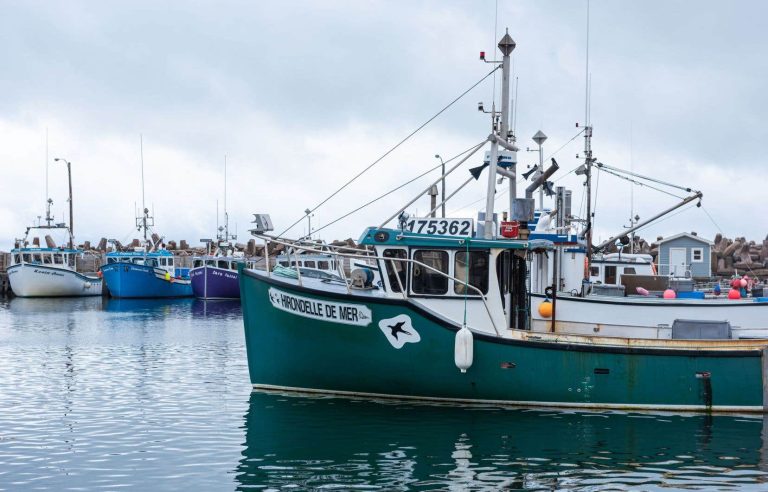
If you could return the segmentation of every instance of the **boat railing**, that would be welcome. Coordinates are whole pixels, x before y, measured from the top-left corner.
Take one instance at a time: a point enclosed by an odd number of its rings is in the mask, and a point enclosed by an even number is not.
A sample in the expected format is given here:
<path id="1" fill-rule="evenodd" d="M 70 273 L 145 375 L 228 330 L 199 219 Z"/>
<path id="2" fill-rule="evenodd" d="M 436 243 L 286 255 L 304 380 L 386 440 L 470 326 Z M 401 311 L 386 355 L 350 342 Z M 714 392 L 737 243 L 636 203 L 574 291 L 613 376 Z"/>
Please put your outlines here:
<path id="1" fill-rule="evenodd" d="M 459 279 L 420 261 L 408 258 L 395 258 L 378 256 L 369 250 L 360 250 L 368 254 L 358 254 L 344 253 L 337 251 L 324 251 L 323 254 L 337 257 L 376 260 L 389 261 L 395 270 L 395 262 L 413 264 L 427 269 L 455 282 L 465 286 L 465 289 L 476 292 L 478 297 L 482 302 L 489 319 L 497 336 L 501 336 L 490 309 L 488 305 L 486 296 L 480 289 L 464 280 Z M 310 246 L 306 246 L 268 236 L 252 234 L 266 242 L 265 251 L 267 266 L 269 266 L 268 249 L 271 242 L 285 246 L 292 249 L 295 258 L 297 249 L 318 253 L 317 249 Z M 405 287 L 402 283 L 399 275 L 395 275 L 403 299 L 407 301 L 408 297 Z M 302 281 L 300 267 L 298 261 L 294 261 L 298 284 L 302 287 Z M 351 293 L 350 283 L 347 279 L 341 267 L 340 275 L 346 285 L 347 293 Z M 267 267 L 267 275 L 271 277 L 271 270 Z M 342 265 L 342 261 L 336 261 L 337 265 Z M 346 249 L 356 250 L 354 248 L 346 247 Z"/>

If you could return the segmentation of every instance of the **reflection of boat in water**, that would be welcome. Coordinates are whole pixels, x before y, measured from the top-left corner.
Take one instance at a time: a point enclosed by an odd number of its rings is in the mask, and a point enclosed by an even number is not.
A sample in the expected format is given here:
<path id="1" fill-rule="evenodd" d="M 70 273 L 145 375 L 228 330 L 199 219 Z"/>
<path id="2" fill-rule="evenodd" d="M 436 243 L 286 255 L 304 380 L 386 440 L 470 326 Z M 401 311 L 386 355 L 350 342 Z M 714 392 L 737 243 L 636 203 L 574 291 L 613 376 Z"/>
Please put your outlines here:
<path id="1" fill-rule="evenodd" d="M 180 311 L 188 312 L 193 301 L 191 298 L 141 298 L 137 299 L 125 298 L 104 298 L 104 311 L 151 314 L 168 314 L 169 312 Z"/>
<path id="2" fill-rule="evenodd" d="M 695 416 L 611 413 L 557 412 L 537 410 L 473 409 L 460 407 L 385 403 L 332 398 L 294 397 L 273 393 L 253 392 L 247 414 L 244 453 L 237 469 L 237 479 L 242 489 L 258 485 L 267 488 L 296 487 L 303 490 L 333 485 L 339 488 L 378 487 L 384 490 L 428 490 L 571 489 L 609 484 L 621 490 L 654 488 L 666 486 L 715 489 L 736 484 L 759 486 L 768 478 L 765 473 L 766 457 L 761 431 L 765 424 L 762 418 L 725 416 Z"/>
<path id="3" fill-rule="evenodd" d="M 237 318 L 241 317 L 242 313 L 240 300 L 209 300 L 195 299 L 192 305 L 192 315 L 196 317 L 210 317 Z"/>
<path id="4" fill-rule="evenodd" d="M 12 314 L 29 315 L 48 313 L 57 313 L 68 314 L 74 312 L 101 311 L 104 300 L 101 296 L 88 296 L 84 297 L 50 298 L 31 298 L 15 297 L 8 300 L 8 309 Z"/>

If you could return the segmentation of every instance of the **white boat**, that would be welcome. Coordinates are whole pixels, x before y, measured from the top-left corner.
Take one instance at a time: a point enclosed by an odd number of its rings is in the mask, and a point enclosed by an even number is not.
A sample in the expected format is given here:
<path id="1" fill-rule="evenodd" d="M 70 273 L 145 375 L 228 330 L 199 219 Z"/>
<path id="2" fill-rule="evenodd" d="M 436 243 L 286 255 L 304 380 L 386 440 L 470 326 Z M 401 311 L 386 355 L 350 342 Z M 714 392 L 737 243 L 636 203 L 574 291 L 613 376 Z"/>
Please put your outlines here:
<path id="1" fill-rule="evenodd" d="M 51 211 L 52 200 L 48 198 L 46 202 L 45 225 L 40 224 L 27 228 L 23 239 L 16 240 L 16 246 L 11 252 L 11 262 L 7 270 L 11 289 L 17 297 L 55 297 L 98 296 L 102 294 L 102 280 L 100 276 L 83 274 L 77 271 L 77 257 L 82 258 L 85 252 L 74 247 L 73 226 L 73 214 L 71 164 L 65 159 L 56 158 L 55 161 L 62 161 L 67 164 L 69 187 L 69 225 L 62 223 L 55 223 Z M 56 235 L 61 244 L 67 242 L 67 247 L 58 247 L 51 235 Z M 46 247 L 40 247 L 40 236 L 44 236 Z"/>
<path id="2" fill-rule="evenodd" d="M 30 232 L 39 229 L 46 232 L 52 232 L 56 229 L 70 231 L 62 224 L 57 225 L 34 227 L 28 228 L 24 241 L 11 251 L 11 263 L 7 270 L 12 291 L 18 297 L 53 297 L 98 296 L 102 294 L 102 279 L 95 275 L 87 275 L 76 271 L 76 259 L 85 255 L 82 250 L 70 248 L 60 248 L 52 244 L 48 247 L 27 247 L 27 240 L 30 236 Z"/>
<path id="3" fill-rule="evenodd" d="M 543 333 L 646 339 L 768 339 L 768 298 L 752 297 L 733 299 L 706 295 L 702 292 L 693 292 L 693 279 L 658 275 L 650 255 L 617 253 L 605 254 L 590 254 L 589 223 L 581 230 L 578 221 L 569 220 L 568 204 L 556 197 L 556 209 L 562 210 L 554 222 L 536 226 L 529 237 L 553 241 L 555 252 L 534 254 L 531 276 L 532 292 L 530 296 L 531 330 Z M 687 203 L 702 198 L 701 193 L 694 190 L 692 195 L 674 207 L 595 247 L 598 251 L 618 240 L 625 238 L 634 230 Z M 667 299 L 662 293 L 671 288 L 675 292 Z M 642 176 L 627 172 L 635 179 Z"/>

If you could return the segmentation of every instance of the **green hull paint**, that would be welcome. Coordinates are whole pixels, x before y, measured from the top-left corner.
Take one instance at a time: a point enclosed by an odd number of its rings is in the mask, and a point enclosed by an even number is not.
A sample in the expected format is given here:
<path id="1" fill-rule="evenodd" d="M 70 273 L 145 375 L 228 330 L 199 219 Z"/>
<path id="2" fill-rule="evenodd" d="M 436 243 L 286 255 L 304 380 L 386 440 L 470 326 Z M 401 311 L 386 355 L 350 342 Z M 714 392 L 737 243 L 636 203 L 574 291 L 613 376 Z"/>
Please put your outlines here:
<path id="1" fill-rule="evenodd" d="M 584 407 L 641 408 L 692 410 L 761 410 L 763 403 L 761 351 L 744 351 L 729 356 L 712 352 L 668 351 L 633 349 L 588 348 L 558 343 L 501 340 L 476 335 L 474 341 L 474 364 L 463 374 L 454 365 L 455 327 L 444 324 L 417 307 L 405 301 L 377 300 L 352 296 L 338 297 L 245 272 L 240 277 L 247 350 L 251 382 L 255 385 L 333 392 L 456 400 L 495 401 L 500 403 Z M 268 297 L 270 286 L 301 297 L 323 301 L 364 304 L 372 311 L 373 322 L 364 327 L 307 318 L 275 308 Z M 403 314 L 408 315 L 421 340 L 394 349 L 377 322 Z M 700 373 L 710 373 L 711 379 L 701 378 Z"/>

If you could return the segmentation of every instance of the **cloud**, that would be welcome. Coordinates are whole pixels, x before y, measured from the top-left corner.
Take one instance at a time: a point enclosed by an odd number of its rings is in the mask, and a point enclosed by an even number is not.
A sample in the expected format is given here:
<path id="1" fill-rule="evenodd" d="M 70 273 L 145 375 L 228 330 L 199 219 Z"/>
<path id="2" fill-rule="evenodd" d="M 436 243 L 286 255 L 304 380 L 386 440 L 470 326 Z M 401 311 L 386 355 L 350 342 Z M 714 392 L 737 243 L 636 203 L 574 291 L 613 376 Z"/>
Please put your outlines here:
<path id="1" fill-rule="evenodd" d="M 216 224 L 216 200 L 223 211 L 223 155 L 229 156 L 228 210 L 242 237 L 252 212 L 271 212 L 278 229 L 292 223 L 481 77 L 492 67 L 476 60 L 479 51 L 491 52 L 505 25 L 518 44 L 514 54 L 514 74 L 520 82 L 516 103 L 521 168 L 536 161 L 536 154 L 523 152 L 537 129 L 546 132 L 545 156 L 564 146 L 555 156 L 562 167 L 558 183 L 574 190 L 574 205 L 581 203 L 582 180 L 564 173 L 578 165 L 583 142 L 574 123 L 584 120 L 586 3 L 545 1 L 499 2 L 499 31 L 493 35 L 494 2 L 327 2 L 228 2 L 209 4 L 135 2 L 124 4 L 81 2 L 6 5 L 0 24 L 0 54 L 7 77 L 0 78 L 0 130 L 3 138 L 0 198 L 0 249 L 4 249 L 44 210 L 45 132 L 48 128 L 50 153 L 73 161 L 76 230 L 79 240 L 134 236 L 134 204 L 141 201 L 139 135 L 143 133 L 147 204 L 153 205 L 158 231 L 173 239 L 210 237 Z M 765 33 L 757 27 L 767 8 L 757 1 L 735 10 L 711 1 L 695 5 L 592 1 L 590 39 L 591 107 L 595 154 L 601 161 L 704 191 L 704 206 L 716 223 L 700 210 L 685 212 L 641 232 L 648 238 L 692 229 L 709 238 L 721 228 L 726 234 L 760 238 L 768 228 L 768 218 L 750 211 L 761 206 L 760 191 L 767 186 L 761 148 L 768 135 L 762 120 L 768 104 L 762 85 L 768 70 Z M 317 211 L 312 226 L 320 226 L 437 164 L 433 154 L 455 155 L 481 140 L 489 132 L 488 118 L 475 110 L 479 99 L 489 106 L 500 79 L 482 84 L 413 139 Z M 622 229 L 631 214 L 629 185 L 610 176 L 600 177 L 597 234 L 604 238 Z M 387 217 L 429 183 L 427 177 L 323 232 L 327 239 L 357 236 L 363 228 Z M 676 200 L 641 188 L 634 192 L 634 212 L 647 218 Z M 454 197 L 448 209 L 465 215 L 483 207 L 484 183 Z M 60 165 L 49 166 L 54 211 L 59 218 L 66 209 L 65 171 Z M 449 179 L 449 190 L 465 180 L 465 170 Z M 425 197 L 410 211 L 424 213 L 429 208 Z"/>

